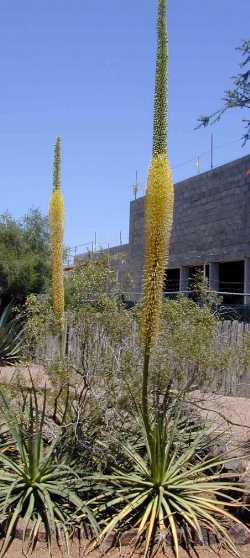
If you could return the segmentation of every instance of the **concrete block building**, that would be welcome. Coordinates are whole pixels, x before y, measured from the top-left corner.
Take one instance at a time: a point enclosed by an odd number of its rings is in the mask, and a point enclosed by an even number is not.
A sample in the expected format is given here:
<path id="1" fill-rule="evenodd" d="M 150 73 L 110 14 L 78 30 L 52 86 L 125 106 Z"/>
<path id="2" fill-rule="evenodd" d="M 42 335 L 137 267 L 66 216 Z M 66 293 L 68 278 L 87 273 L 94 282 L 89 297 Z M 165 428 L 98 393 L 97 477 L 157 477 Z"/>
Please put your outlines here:
<path id="1" fill-rule="evenodd" d="M 175 184 L 174 216 L 168 263 L 166 263 L 166 274 L 165 289 L 167 293 L 185 292 L 189 289 L 194 271 L 202 266 L 208 278 L 210 287 L 221 294 L 226 304 L 250 304 L 250 155 L 241 158 Z M 129 244 L 110 248 L 108 252 L 111 257 L 121 253 L 122 257 L 113 261 L 122 285 L 126 273 L 130 274 L 133 285 L 128 294 L 129 298 L 136 300 L 142 296 L 143 286 L 144 246 L 144 196 L 130 202 Z M 86 259 L 86 255 L 79 255 L 76 259 Z"/>
<path id="2" fill-rule="evenodd" d="M 250 154 L 239 159 L 175 184 L 175 196 L 173 228 L 170 244 L 170 251 L 167 269 L 165 288 L 166 292 L 186 291 L 189 287 L 193 272 L 198 267 L 203 266 L 209 279 L 209 284 L 214 290 L 224 293 L 224 301 L 228 303 L 250 303 Z M 135 298 L 141 297 L 142 289 L 142 283 L 144 259 L 144 196 L 131 202 L 130 209 L 129 241 L 127 258 L 129 270 L 133 279 L 133 290 Z"/>

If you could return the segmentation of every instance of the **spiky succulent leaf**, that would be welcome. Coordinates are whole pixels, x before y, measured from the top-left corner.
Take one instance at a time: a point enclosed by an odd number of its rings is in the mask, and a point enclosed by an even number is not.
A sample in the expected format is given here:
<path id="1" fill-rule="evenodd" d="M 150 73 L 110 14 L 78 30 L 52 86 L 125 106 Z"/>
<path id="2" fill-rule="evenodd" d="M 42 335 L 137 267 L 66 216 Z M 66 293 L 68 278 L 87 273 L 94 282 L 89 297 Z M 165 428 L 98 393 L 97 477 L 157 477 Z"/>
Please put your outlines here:
<path id="1" fill-rule="evenodd" d="M 56 460 L 54 450 L 60 439 L 60 432 L 50 448 L 44 446 L 42 439 L 45 421 L 46 401 L 46 390 L 40 411 L 34 385 L 32 385 L 26 425 L 21 424 L 4 394 L 0 391 L 1 408 L 15 452 L 0 452 L 0 517 L 6 521 L 6 535 L 0 551 L 0 557 L 4 556 L 11 542 L 17 522 L 21 516 L 24 520 L 24 535 L 32 521 L 33 525 L 28 546 L 32 549 L 36 542 L 36 536 L 42 522 L 45 527 L 48 544 L 49 554 L 51 549 L 52 535 L 58 536 L 62 531 L 67 549 L 69 538 L 75 525 L 80 525 L 82 519 L 88 520 L 94 531 L 99 531 L 93 515 L 85 502 L 77 496 L 76 489 L 79 480 L 73 469 L 61 461 Z"/>
<path id="2" fill-rule="evenodd" d="M 237 555 L 236 548 L 224 524 L 227 519 L 240 525 L 240 521 L 229 513 L 230 507 L 241 506 L 234 494 L 244 492 L 242 485 L 227 480 L 227 476 L 222 473 L 222 468 L 233 456 L 199 458 L 201 432 L 194 438 L 190 447 L 183 448 L 181 441 L 178 448 L 178 422 L 174 421 L 171 426 L 160 420 L 151 431 L 149 441 L 147 427 L 143 429 L 147 451 L 143 457 L 131 446 L 126 445 L 124 449 L 131 460 L 131 471 L 116 470 L 112 476 L 98 475 L 92 477 L 99 492 L 98 498 L 92 501 L 96 512 L 102 518 L 103 528 L 98 538 L 92 543 L 90 548 L 94 548 L 114 529 L 124 529 L 124 524 L 137 528 L 137 543 L 142 535 L 146 538 L 145 557 L 150 555 L 157 531 L 161 532 L 168 531 L 172 534 L 176 557 L 179 555 L 180 532 L 185 532 L 189 538 L 191 533 L 196 534 L 202 543 L 202 533 L 204 528 L 216 535 L 230 551 Z"/>
<path id="3" fill-rule="evenodd" d="M 0 365 L 11 365 L 16 363 L 20 361 L 22 355 L 23 341 L 24 332 L 22 318 L 19 316 L 13 318 L 13 308 L 11 304 L 8 304 L 3 311 L 0 317 Z"/>

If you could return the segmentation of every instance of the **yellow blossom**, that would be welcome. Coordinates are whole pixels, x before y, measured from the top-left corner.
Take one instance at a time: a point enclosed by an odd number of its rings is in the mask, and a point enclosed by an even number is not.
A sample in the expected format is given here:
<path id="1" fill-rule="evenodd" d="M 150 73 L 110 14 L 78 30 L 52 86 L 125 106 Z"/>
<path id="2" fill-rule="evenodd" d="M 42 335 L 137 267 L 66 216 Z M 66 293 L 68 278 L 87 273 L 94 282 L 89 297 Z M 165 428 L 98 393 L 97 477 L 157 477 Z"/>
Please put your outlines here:
<path id="1" fill-rule="evenodd" d="M 64 203 L 61 189 L 60 170 L 61 157 L 60 142 L 60 138 L 57 138 L 55 149 L 54 174 L 53 190 L 51 195 L 49 209 L 49 213 L 51 232 L 52 254 L 52 294 L 53 306 L 61 331 L 64 329 L 64 247 L 63 243 L 64 235 Z"/>
<path id="2" fill-rule="evenodd" d="M 168 161 L 164 153 L 153 158 L 150 166 L 145 201 L 145 253 L 144 276 L 144 304 L 142 322 L 142 329 L 144 342 L 146 350 L 149 350 L 157 334 L 159 327 L 160 313 L 164 280 L 173 218 L 173 209 L 174 197 L 172 175 Z"/>

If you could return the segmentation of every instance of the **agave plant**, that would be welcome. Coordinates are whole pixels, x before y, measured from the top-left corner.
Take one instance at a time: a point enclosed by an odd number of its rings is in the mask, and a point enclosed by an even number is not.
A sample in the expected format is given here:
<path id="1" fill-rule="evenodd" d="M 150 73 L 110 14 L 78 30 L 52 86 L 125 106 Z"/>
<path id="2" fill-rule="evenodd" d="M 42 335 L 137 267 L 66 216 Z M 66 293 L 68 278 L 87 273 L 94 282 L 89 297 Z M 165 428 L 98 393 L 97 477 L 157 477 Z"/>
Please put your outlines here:
<path id="1" fill-rule="evenodd" d="M 3 414 L 12 440 L 15 452 L 1 451 L 0 456 L 1 467 L 0 476 L 0 520 L 5 522 L 6 528 L 6 535 L 0 553 L 0 557 L 4 556 L 12 540 L 18 520 L 23 518 L 23 545 L 28 534 L 28 551 L 32 551 L 35 546 L 39 529 L 43 525 L 45 529 L 49 553 L 51 556 L 51 543 L 53 534 L 59 541 L 64 542 L 69 555 L 69 539 L 74 527 L 80 524 L 83 519 L 91 524 L 91 528 L 97 533 L 97 525 L 91 511 L 77 495 L 75 489 L 78 479 L 72 468 L 62 461 L 57 462 L 54 456 L 56 446 L 59 442 L 60 434 L 49 448 L 43 442 L 43 432 L 45 423 L 46 401 L 46 390 L 43 397 L 42 408 L 40 412 L 36 392 L 33 385 L 29 399 L 26 428 L 24 427 L 25 421 L 20 422 L 12 411 L 10 404 L 4 394 L 0 392 L 1 405 Z"/>
<path id="2" fill-rule="evenodd" d="M 163 543 L 167 532 L 172 538 L 176 557 L 179 556 L 180 537 L 186 539 L 186 544 L 190 544 L 196 534 L 202 545 L 204 529 L 213 534 L 232 552 L 238 554 L 225 524 L 228 520 L 240 523 L 228 510 L 232 507 L 240 505 L 233 493 L 239 495 L 244 489 L 237 483 L 230 482 L 222 471 L 224 466 L 232 457 L 201 457 L 200 448 L 204 446 L 202 439 L 207 436 L 203 430 L 196 434 L 189 445 L 184 446 L 179 434 L 178 415 L 171 425 L 166 418 L 159 417 L 149 435 L 142 418 L 142 425 L 146 450 L 144 454 L 128 444 L 123 448 L 131 462 L 131 471 L 114 470 L 112 475 L 97 475 L 92 477 L 99 486 L 99 495 L 93 502 L 96 511 L 102 523 L 101 533 L 91 544 L 91 549 L 97 545 L 109 534 L 113 531 L 130 527 L 137 528 L 136 545 L 144 539 L 146 543 L 144 556 L 150 556 L 157 535 L 158 541 Z"/>
<path id="3" fill-rule="evenodd" d="M 23 332 L 23 325 L 21 317 L 17 317 L 13 318 L 12 315 L 13 309 L 11 304 L 8 304 L 3 311 L 0 317 L 0 365 L 11 365 L 19 361 L 21 357 L 22 352 Z"/>

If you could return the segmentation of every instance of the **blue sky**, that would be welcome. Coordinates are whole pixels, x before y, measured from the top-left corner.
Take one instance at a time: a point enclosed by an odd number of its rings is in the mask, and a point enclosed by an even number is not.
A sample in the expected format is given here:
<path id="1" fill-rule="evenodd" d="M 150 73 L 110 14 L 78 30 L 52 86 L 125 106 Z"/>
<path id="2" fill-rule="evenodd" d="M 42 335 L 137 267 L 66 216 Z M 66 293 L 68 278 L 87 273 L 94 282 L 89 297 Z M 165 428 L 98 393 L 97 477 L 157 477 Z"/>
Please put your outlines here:
<path id="1" fill-rule="evenodd" d="M 65 244 L 76 245 L 91 241 L 97 234 L 97 243 L 103 245 L 118 243 L 120 230 L 125 242 L 128 232 L 129 207 L 136 168 L 138 170 L 142 196 L 151 154 L 153 84 L 154 79 L 156 0 L 17 0 L 0 0 L 0 73 L 1 77 L 0 104 L 0 169 L 1 191 L 0 212 L 8 211 L 19 219 L 30 207 L 38 207 L 46 214 L 50 192 L 54 142 L 57 135 L 61 135 L 63 152 L 63 186 L 66 209 Z M 224 89 L 230 86 L 230 76 L 237 73 L 240 58 L 235 49 L 241 40 L 249 36 L 250 0 L 210 0 L 206 3 L 199 0 L 169 0 L 170 80 L 169 115 L 170 119 L 169 150 L 175 180 L 180 180 L 196 173 L 194 160 L 197 155 L 209 151 L 210 133 L 214 132 L 215 164 L 219 164 L 249 153 L 249 146 L 242 149 L 240 139 L 242 133 L 241 114 L 236 112 L 227 115 L 221 123 L 212 128 L 194 131 L 197 116 L 218 108 Z M 201 155 L 201 170 L 208 170 L 209 154 Z"/>

